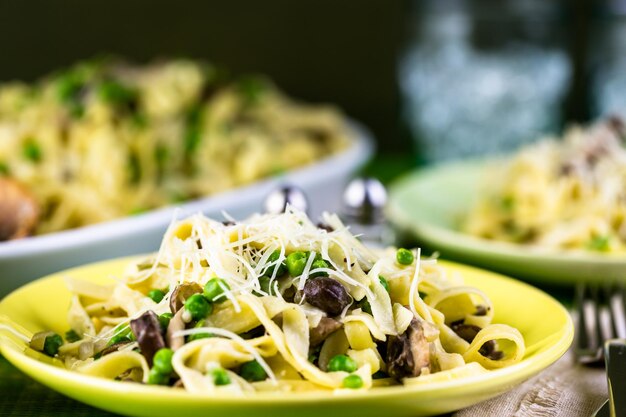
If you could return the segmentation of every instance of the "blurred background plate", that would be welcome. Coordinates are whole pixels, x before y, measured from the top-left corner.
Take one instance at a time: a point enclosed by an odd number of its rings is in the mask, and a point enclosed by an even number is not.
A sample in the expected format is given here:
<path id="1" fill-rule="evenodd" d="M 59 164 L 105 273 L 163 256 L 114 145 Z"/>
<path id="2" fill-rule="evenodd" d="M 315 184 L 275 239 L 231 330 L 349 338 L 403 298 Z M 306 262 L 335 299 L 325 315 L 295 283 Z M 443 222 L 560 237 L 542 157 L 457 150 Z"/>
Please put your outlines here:
<path id="1" fill-rule="evenodd" d="M 442 262 L 448 273 L 461 275 L 467 285 L 478 287 L 486 293 L 494 305 L 494 322 L 509 324 L 519 329 L 526 343 L 525 357 L 519 364 L 477 375 L 442 380 L 420 385 L 384 387 L 342 395 L 333 395 L 327 392 L 279 393 L 259 393 L 249 397 L 196 395 L 180 390 L 112 381 L 83 375 L 52 365 L 50 358 L 26 347 L 24 343 L 0 327 L 0 353 L 18 368 L 40 382 L 64 394 L 94 406 L 126 415 L 155 417 L 225 415 L 232 417 L 249 416 L 351 417 L 370 417 L 431 416 L 470 406 L 507 391 L 553 363 L 569 348 L 573 338 L 573 326 L 568 312 L 555 299 L 529 285 L 490 272 L 452 263 Z M 112 277 L 121 274 L 131 260 L 127 258 L 93 264 L 56 274 L 30 284 L 6 297 L 0 304 L 0 324 L 16 323 L 30 333 L 46 329 L 62 333 L 67 329 L 67 310 L 71 296 L 63 279 L 67 276 L 102 283 L 111 282 Z"/>
<path id="2" fill-rule="evenodd" d="M 343 189 L 353 174 L 369 160 L 373 153 L 373 140 L 366 129 L 355 123 L 349 123 L 354 143 L 343 152 L 291 172 L 245 186 L 186 203 L 176 207 L 172 206 L 153 210 L 142 214 L 80 228 L 12 241 L 0 243 L 0 296 L 42 275 L 73 266 L 107 258 L 140 253 L 156 250 L 167 227 L 175 216 L 180 218 L 199 212 L 220 219 L 224 212 L 236 218 L 242 218 L 263 210 L 263 203 L 268 194 L 280 186 L 286 184 L 298 186 L 303 190 L 309 201 L 309 213 L 315 220 L 324 210 L 337 211 Z"/>
<path id="3" fill-rule="evenodd" d="M 439 252 L 442 257 L 459 260 L 516 276 L 553 284 L 571 284 L 581 280 L 596 281 L 623 279 L 626 268 L 626 257 L 622 254 L 599 254 L 582 251 L 559 251 L 525 245 L 493 241 L 468 235 L 458 230 L 461 221 L 479 193 L 483 177 L 491 164 L 498 164 L 497 160 L 473 160 L 461 162 L 448 163 L 417 171 L 402 178 L 391 187 L 388 214 L 391 221 L 401 229 L 414 235 L 419 240 L 419 244 Z"/>

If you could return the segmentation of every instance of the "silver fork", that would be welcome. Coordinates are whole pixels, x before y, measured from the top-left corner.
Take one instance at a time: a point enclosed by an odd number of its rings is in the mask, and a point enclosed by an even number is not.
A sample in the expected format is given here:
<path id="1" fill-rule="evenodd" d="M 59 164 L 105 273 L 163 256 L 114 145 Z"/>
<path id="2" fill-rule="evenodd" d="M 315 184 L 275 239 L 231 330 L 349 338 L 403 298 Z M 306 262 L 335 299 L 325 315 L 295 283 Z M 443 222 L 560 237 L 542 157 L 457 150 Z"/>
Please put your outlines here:
<path id="1" fill-rule="evenodd" d="M 580 283 L 576 289 L 575 307 L 577 328 L 576 333 L 575 355 L 579 363 L 591 366 L 602 366 L 604 362 L 604 343 L 609 340 L 617 338 L 626 339 L 626 290 L 623 283 L 597 285 Z"/>

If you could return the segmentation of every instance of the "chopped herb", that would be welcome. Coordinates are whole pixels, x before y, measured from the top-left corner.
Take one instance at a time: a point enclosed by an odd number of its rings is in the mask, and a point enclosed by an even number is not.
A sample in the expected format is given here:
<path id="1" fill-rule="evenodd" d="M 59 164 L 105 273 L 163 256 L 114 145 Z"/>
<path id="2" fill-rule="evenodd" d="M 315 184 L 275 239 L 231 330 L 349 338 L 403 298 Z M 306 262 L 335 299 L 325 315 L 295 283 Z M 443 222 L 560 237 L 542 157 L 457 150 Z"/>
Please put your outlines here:
<path id="1" fill-rule="evenodd" d="M 80 335 L 75 331 L 72 328 L 65 333 L 65 338 L 69 343 L 75 342 L 82 339 L 81 338 Z"/>
<path id="2" fill-rule="evenodd" d="M 44 343 L 43 352 L 50 357 L 54 357 L 58 353 L 59 349 L 63 344 L 63 341 L 60 335 L 55 333 L 46 337 Z"/>
<path id="3" fill-rule="evenodd" d="M 25 142 L 23 146 L 23 154 L 25 158 L 33 162 L 39 162 L 42 158 L 42 152 L 39 146 L 34 140 L 30 139 Z"/>
<path id="4" fill-rule="evenodd" d="M 185 154 L 188 156 L 194 153 L 200 143 L 201 137 L 202 115 L 202 108 L 198 105 L 194 105 L 189 111 L 187 115 L 186 126 L 186 130 L 184 138 L 184 144 Z"/>
<path id="5" fill-rule="evenodd" d="M 134 154 L 130 154 L 128 158 L 128 164 L 129 176 L 130 182 L 134 184 L 138 183 L 141 177 L 141 166 L 140 161 L 138 156 Z"/>
<path id="6" fill-rule="evenodd" d="M 610 248 L 610 240 L 609 236 L 595 236 L 587 243 L 587 247 L 589 250 L 600 251 L 608 251 Z"/>
<path id="7" fill-rule="evenodd" d="M 506 211 L 511 211 L 514 207 L 515 203 L 515 199 L 511 196 L 506 196 L 502 198 L 501 203 L 502 209 Z"/>
<path id="8" fill-rule="evenodd" d="M 254 75 L 248 75 L 240 78 L 237 84 L 237 89 L 245 104 L 248 106 L 258 104 L 267 90 L 267 82 L 262 77 Z"/>
<path id="9" fill-rule="evenodd" d="M 138 95 L 137 91 L 118 82 L 113 80 L 105 80 L 98 86 L 98 96 L 104 101 L 115 106 L 128 106 L 130 110 L 135 110 Z"/>
<path id="10" fill-rule="evenodd" d="M 0 176 L 10 175 L 10 170 L 7 164 L 3 162 L 0 162 Z"/>

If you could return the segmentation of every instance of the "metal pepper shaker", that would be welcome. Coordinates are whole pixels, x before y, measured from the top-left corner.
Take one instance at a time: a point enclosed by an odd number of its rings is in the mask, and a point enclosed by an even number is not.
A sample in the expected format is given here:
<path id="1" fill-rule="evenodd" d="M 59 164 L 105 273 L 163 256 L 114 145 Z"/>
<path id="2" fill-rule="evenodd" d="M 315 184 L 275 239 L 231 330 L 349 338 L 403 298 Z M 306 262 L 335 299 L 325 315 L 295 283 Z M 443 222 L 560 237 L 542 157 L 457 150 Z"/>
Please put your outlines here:
<path id="1" fill-rule="evenodd" d="M 385 188 L 379 180 L 369 177 L 357 177 L 350 182 L 344 191 L 342 209 L 340 215 L 344 223 L 349 226 L 352 234 L 357 235 L 361 241 L 370 246 L 375 247 L 385 247 L 392 244 L 394 238 L 392 230 L 386 220 L 384 211 L 387 201 L 387 193 Z"/>
<path id="2" fill-rule="evenodd" d="M 308 202 L 305 194 L 299 187 L 291 185 L 283 185 L 271 192 L 265 199 L 264 204 L 265 212 L 271 214 L 279 214 L 285 212 L 287 205 L 290 205 L 299 210 L 308 213 Z"/>

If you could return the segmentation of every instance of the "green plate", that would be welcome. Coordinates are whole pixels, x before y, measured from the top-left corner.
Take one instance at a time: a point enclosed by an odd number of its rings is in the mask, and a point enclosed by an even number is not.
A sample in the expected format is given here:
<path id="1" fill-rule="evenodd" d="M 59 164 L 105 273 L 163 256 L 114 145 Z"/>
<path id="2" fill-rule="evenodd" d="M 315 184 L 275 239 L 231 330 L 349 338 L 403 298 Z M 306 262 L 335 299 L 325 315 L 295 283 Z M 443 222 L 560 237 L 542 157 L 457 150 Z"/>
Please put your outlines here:
<path id="1" fill-rule="evenodd" d="M 88 265 L 40 279 L 12 293 L 0 302 L 0 353 L 19 369 L 36 380 L 68 396 L 96 407 L 125 415 L 153 417 L 192 416 L 243 416 L 356 417 L 430 416 L 464 408 L 501 394 L 539 372 L 557 360 L 570 346 L 573 336 L 573 327 L 569 314 L 556 300 L 529 285 L 489 272 L 457 264 L 442 262 L 450 273 L 460 273 L 468 284 L 481 288 L 494 302 L 495 322 L 509 324 L 519 329 L 524 337 L 527 347 L 525 358 L 514 366 L 478 375 L 453 379 L 420 386 L 381 387 L 370 390 L 336 394 L 329 392 L 285 393 L 261 393 L 246 397 L 215 396 L 191 394 L 181 390 L 114 381 L 83 375 L 66 370 L 53 360 L 28 348 L 25 343 L 6 330 L 6 326 L 18 327 L 29 334 L 47 328 L 61 333 L 67 329 L 66 318 L 70 297 L 63 278 L 69 276 L 101 283 L 112 281 L 112 277 L 119 276 L 129 262 L 129 258 Z"/>
<path id="2" fill-rule="evenodd" d="M 409 174 L 392 185 L 388 210 L 389 219 L 400 228 L 415 235 L 421 243 L 440 253 L 442 257 L 454 259 L 512 275 L 554 284 L 571 284 L 582 280 L 589 281 L 613 279 L 624 279 L 626 275 L 626 256 L 622 254 L 602 254 L 579 250 L 552 250 L 535 246 L 493 241 L 472 236 L 459 231 L 461 220 L 474 203 L 482 188 L 490 167 L 498 161 L 466 161 L 436 166 Z"/>

